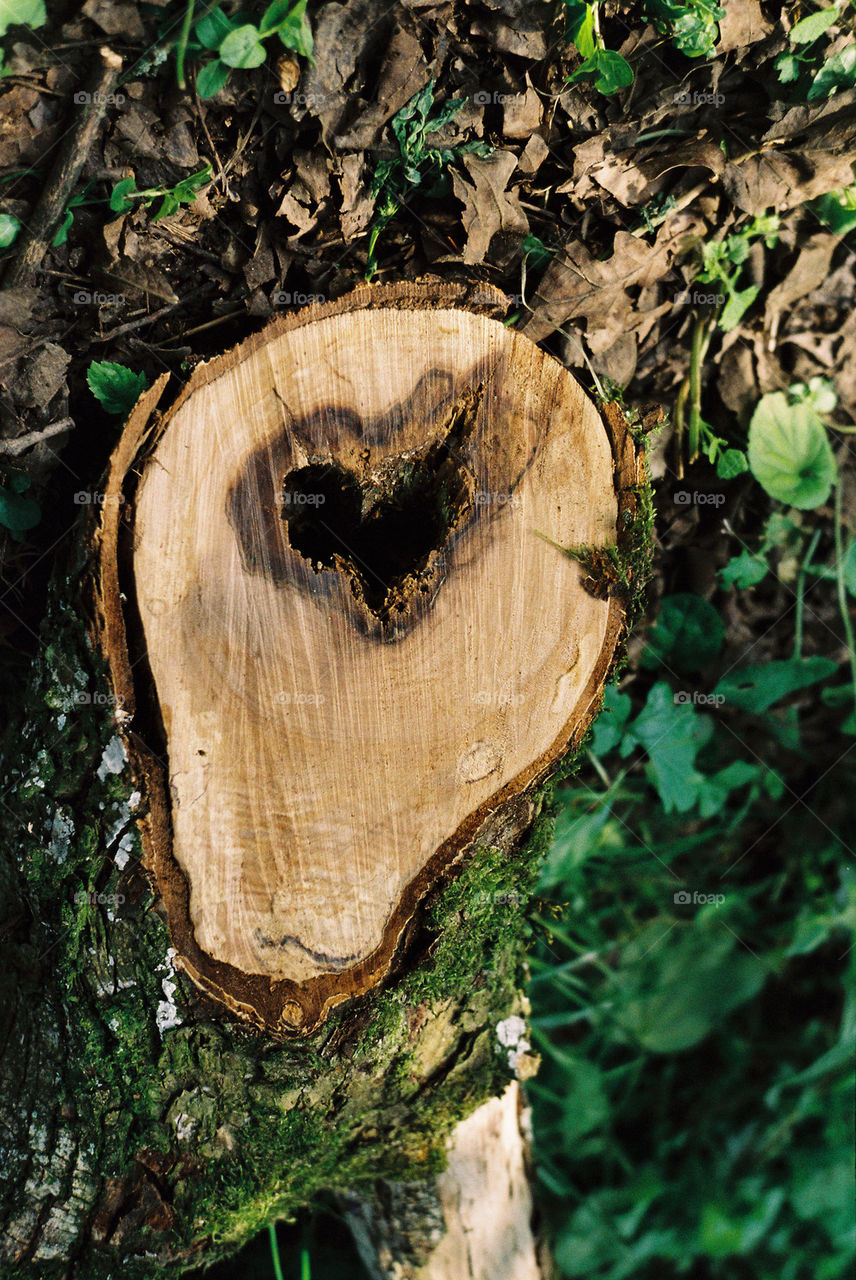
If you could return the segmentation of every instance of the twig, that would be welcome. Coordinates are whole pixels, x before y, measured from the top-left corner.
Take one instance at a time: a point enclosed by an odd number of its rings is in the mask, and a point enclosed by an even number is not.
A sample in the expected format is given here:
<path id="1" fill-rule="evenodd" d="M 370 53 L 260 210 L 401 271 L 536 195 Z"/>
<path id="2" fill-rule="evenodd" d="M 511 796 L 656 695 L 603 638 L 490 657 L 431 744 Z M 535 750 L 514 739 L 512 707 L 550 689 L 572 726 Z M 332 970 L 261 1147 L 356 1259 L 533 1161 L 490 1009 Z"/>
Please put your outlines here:
<path id="1" fill-rule="evenodd" d="M 99 336 L 93 336 L 90 340 L 94 343 L 108 342 L 151 323 L 207 291 L 209 287 L 207 284 L 164 306 L 155 311 L 121 325 Z"/>
<path id="2" fill-rule="evenodd" d="M 39 429 L 31 431 L 9 440 L 0 440 L 0 456 L 18 456 L 32 446 L 44 440 L 65 432 L 75 425 L 74 420 L 69 416 Z"/>
<path id="3" fill-rule="evenodd" d="M 48 247 L 50 238 L 63 213 L 77 183 L 87 155 L 93 144 L 104 115 L 109 97 L 115 87 L 122 64 L 121 57 L 105 45 L 99 52 L 99 62 L 87 85 L 83 103 L 78 107 L 79 119 L 65 139 L 20 243 L 7 269 L 4 282 L 6 289 L 31 284 Z"/>

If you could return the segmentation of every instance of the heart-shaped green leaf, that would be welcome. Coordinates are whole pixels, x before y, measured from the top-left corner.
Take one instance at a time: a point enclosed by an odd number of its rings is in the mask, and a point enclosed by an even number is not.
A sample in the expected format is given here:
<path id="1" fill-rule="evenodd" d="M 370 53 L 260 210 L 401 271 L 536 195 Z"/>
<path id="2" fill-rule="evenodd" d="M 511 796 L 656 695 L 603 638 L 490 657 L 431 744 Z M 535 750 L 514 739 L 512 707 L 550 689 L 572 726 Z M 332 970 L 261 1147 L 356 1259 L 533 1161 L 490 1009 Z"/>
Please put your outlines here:
<path id="1" fill-rule="evenodd" d="M 264 45 L 260 38 L 258 29 L 253 24 L 245 24 L 230 32 L 225 38 L 220 46 L 219 53 L 220 60 L 230 67 L 245 69 L 257 67 L 265 61 L 266 53 Z"/>
<path id="2" fill-rule="evenodd" d="M 824 425 L 811 406 L 806 402 L 790 404 L 785 393 L 775 392 L 762 397 L 750 423 L 748 455 L 750 467 L 757 480 L 771 497 L 803 510 L 816 508 L 826 501 L 837 476 L 837 468 Z"/>

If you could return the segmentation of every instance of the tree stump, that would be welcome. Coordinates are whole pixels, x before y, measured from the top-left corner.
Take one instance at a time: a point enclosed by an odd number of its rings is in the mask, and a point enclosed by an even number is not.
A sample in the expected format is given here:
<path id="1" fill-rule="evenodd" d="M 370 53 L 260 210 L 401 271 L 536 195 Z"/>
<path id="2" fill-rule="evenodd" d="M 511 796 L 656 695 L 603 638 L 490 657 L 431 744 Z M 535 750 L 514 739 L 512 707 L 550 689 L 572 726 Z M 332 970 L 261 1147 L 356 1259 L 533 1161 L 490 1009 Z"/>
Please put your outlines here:
<path id="1" fill-rule="evenodd" d="M 615 405 L 600 413 L 561 364 L 497 320 L 505 299 L 491 287 L 428 282 L 362 287 L 338 302 L 308 307 L 198 369 L 166 413 L 157 413 L 166 378 L 140 398 L 112 457 L 96 529 L 55 594 L 48 646 L 19 736 L 25 751 L 8 843 L 21 862 L 8 881 L 18 903 L 10 970 L 39 994 L 10 1000 L 4 1072 L 25 1078 L 24 1096 L 3 1114 L 19 1152 L 4 1210 L 5 1258 L 25 1275 L 150 1275 L 152 1263 L 172 1272 L 231 1251 L 265 1222 L 307 1203 L 321 1187 L 362 1195 L 375 1178 L 429 1184 L 455 1124 L 534 1066 L 521 1019 L 527 901 L 549 830 L 543 785 L 561 759 L 579 750 L 616 661 L 650 541 L 642 460 Z"/>

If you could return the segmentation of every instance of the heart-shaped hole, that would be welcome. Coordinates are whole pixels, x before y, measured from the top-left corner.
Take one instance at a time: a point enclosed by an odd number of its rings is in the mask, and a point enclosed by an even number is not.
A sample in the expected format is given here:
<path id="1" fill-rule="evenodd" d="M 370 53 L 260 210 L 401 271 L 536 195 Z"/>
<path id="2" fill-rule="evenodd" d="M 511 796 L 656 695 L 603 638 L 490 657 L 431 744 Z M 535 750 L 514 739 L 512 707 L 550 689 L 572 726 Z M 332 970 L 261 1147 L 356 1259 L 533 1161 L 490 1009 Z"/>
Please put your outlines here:
<path id="1" fill-rule="evenodd" d="M 402 611 L 418 575 L 425 569 L 432 551 L 440 550 L 470 503 L 462 460 L 454 455 L 449 438 L 430 448 L 423 458 L 404 457 L 386 460 L 379 475 L 361 483 L 353 472 L 339 465 L 311 464 L 291 471 L 284 477 L 282 518 L 286 520 L 290 545 L 319 569 L 331 569 L 341 564 L 357 582 L 368 609 L 383 621 L 393 609 Z"/>

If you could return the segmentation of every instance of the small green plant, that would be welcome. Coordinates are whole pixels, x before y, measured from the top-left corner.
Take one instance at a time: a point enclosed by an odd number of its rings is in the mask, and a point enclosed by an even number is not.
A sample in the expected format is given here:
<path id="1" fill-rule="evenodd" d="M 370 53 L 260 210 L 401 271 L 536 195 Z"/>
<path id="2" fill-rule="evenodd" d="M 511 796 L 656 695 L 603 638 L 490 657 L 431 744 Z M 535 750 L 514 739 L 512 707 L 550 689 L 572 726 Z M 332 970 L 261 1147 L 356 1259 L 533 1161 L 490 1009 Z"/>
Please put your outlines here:
<path id="1" fill-rule="evenodd" d="M 39 506 L 33 499 L 24 496 L 31 486 L 31 479 L 26 473 L 12 470 L 8 472 L 0 484 L 0 523 L 16 541 L 21 541 L 24 532 L 34 527 L 41 520 L 41 511 Z"/>
<path id="2" fill-rule="evenodd" d="M 21 224 L 19 220 L 12 215 L 4 213 L 0 213 L 0 249 L 4 249 L 10 246 L 15 240 L 20 230 Z"/>
<path id="3" fill-rule="evenodd" d="M 712 57 L 719 37 L 718 24 L 725 16 L 726 9 L 709 0 L 687 0 L 683 3 L 672 3 L 667 0 L 646 0 L 645 9 L 658 31 L 669 36 L 674 47 L 686 56 L 691 58 Z"/>
<path id="4" fill-rule="evenodd" d="M 814 12 L 797 22 L 789 34 L 791 49 L 778 57 L 775 63 L 780 82 L 792 85 L 795 97 L 808 101 L 822 100 L 837 92 L 856 86 L 856 46 L 851 45 L 826 58 L 823 40 L 833 25 L 839 21 L 847 0 L 844 3 Z"/>
<path id="5" fill-rule="evenodd" d="M 686 423 L 688 456 L 691 463 L 703 451 L 721 479 L 731 479 L 745 471 L 748 465 L 744 452 L 729 446 L 702 417 L 701 400 L 701 372 L 715 326 L 727 333 L 734 329 L 759 294 L 759 286 L 753 284 L 742 287 L 742 274 L 753 244 L 760 240 L 768 248 L 772 248 L 778 240 L 779 222 L 777 215 L 756 215 L 736 232 L 701 243 L 693 282 L 715 286 L 717 293 L 705 296 L 706 313 L 696 315 L 692 337 L 689 370 L 677 396 L 674 418 L 677 438 L 682 440 Z"/>
<path id="6" fill-rule="evenodd" d="M 430 114 L 434 105 L 434 82 L 432 78 L 392 119 L 391 126 L 398 148 L 398 154 L 379 163 L 373 175 L 371 191 L 375 199 L 375 212 L 369 239 L 366 278 L 371 279 L 377 269 L 376 246 L 380 234 L 405 203 L 406 196 L 417 187 L 427 196 L 442 195 L 447 189 L 447 167 L 465 153 L 487 156 L 493 149 L 482 141 L 465 142 L 454 147 L 440 147 L 429 144 L 428 138 L 453 119 L 464 104 L 464 99 L 450 99 L 434 116 Z"/>
<path id="7" fill-rule="evenodd" d="M 172 215 L 183 205 L 188 205 L 192 203 L 203 186 L 210 182 L 212 172 L 210 164 L 206 164 L 202 169 L 181 180 L 172 187 L 157 187 L 138 191 L 134 175 L 119 181 L 113 188 L 109 200 L 109 207 L 115 213 L 119 214 L 127 212 L 134 207 L 134 201 L 142 201 L 147 209 L 155 200 L 161 199 L 161 203 L 157 211 L 153 216 L 153 222 Z"/>
<path id="8" fill-rule="evenodd" d="M 634 73 L 628 62 L 618 53 L 606 48 L 600 31 L 599 16 L 599 5 L 602 0 L 564 0 L 566 20 L 566 36 L 582 56 L 584 62 L 569 78 L 570 84 L 585 79 L 593 79 L 595 89 L 606 96 L 614 94 L 633 83 Z"/>
<path id="9" fill-rule="evenodd" d="M 47 18 L 45 0 L 0 0 L 0 39 L 4 36 L 10 26 L 23 25 L 35 29 L 45 25 Z M 0 48 L 0 76 L 9 75 L 9 68 L 5 66 L 5 52 Z"/>
<path id="10" fill-rule="evenodd" d="M 176 45 L 176 74 L 179 88 L 186 88 L 185 63 L 188 58 L 203 64 L 197 74 L 196 89 L 201 98 L 211 98 L 224 87 L 233 69 L 251 69 L 261 65 L 267 57 L 266 41 L 276 35 L 283 46 L 311 60 L 313 53 L 313 36 L 306 15 L 306 0 L 275 0 L 266 7 L 258 23 L 245 21 L 243 13 L 233 20 L 218 7 L 208 9 L 195 21 L 195 1 L 187 0 L 184 22 Z"/>
<path id="11" fill-rule="evenodd" d="M 87 383 L 93 394 L 108 413 L 125 416 L 130 412 L 139 397 L 148 386 L 148 382 L 145 373 L 138 373 L 119 363 L 104 361 L 90 363 L 87 373 Z"/>
<path id="12" fill-rule="evenodd" d="M 809 202 L 808 206 L 835 234 L 846 234 L 856 226 L 856 184 L 831 191 L 813 201 Z"/>

